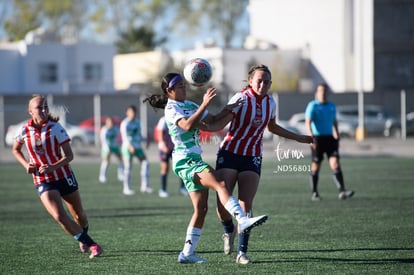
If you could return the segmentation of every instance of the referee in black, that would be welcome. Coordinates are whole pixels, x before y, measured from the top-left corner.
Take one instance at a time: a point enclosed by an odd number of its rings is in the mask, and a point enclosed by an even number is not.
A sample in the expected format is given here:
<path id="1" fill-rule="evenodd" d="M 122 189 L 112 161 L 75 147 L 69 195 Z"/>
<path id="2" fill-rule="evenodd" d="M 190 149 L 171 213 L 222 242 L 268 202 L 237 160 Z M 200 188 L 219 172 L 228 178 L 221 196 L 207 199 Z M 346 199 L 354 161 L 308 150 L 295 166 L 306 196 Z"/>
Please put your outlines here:
<path id="1" fill-rule="evenodd" d="M 318 190 L 318 179 L 321 163 L 324 158 L 324 154 L 326 154 L 329 162 L 330 168 L 332 169 L 334 181 L 339 191 L 338 198 L 342 200 L 352 197 L 354 195 L 354 191 L 347 191 L 345 188 L 343 176 L 339 160 L 339 139 L 340 139 L 336 117 L 336 108 L 335 104 L 327 100 L 328 86 L 324 83 L 320 83 L 316 89 L 315 100 L 308 103 L 305 113 L 306 123 L 306 127 L 309 135 L 313 137 L 314 142 L 311 145 L 312 160 L 311 169 L 311 177 L 312 201 L 320 201 L 320 196 Z"/>

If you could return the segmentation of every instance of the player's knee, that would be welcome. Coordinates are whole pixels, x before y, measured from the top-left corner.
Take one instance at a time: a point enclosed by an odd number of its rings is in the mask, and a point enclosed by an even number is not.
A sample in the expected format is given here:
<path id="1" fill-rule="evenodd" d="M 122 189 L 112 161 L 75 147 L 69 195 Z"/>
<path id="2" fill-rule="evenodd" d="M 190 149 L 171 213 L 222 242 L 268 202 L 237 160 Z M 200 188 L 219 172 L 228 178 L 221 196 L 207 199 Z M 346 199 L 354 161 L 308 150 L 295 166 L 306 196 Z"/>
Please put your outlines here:
<path id="1" fill-rule="evenodd" d="M 196 216 L 201 217 L 205 217 L 207 215 L 208 209 L 208 205 L 206 204 L 200 204 L 202 205 L 198 205 L 194 210 Z"/>

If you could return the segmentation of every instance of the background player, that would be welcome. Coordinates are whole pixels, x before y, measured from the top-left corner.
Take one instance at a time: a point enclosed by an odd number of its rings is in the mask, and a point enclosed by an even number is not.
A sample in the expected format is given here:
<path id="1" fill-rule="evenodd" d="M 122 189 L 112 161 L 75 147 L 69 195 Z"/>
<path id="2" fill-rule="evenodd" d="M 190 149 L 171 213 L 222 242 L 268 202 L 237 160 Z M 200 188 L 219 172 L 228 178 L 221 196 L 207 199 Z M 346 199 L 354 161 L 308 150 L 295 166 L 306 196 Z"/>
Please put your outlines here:
<path id="1" fill-rule="evenodd" d="M 305 121 L 308 133 L 313 137 L 313 143 L 311 146 L 312 161 L 311 166 L 311 183 L 312 195 L 311 199 L 314 201 L 320 201 L 320 196 L 318 190 L 318 179 L 321 163 L 323 160 L 325 154 L 327 155 L 330 167 L 334 173 L 333 177 L 336 185 L 339 191 L 338 199 L 344 199 L 352 197 L 354 195 L 354 191 L 347 191 L 345 188 L 343 175 L 339 160 L 339 141 L 340 137 L 336 117 L 336 108 L 335 104 L 327 100 L 328 86 L 323 83 L 317 86 L 314 100 L 308 103 L 305 113 Z"/>
<path id="2" fill-rule="evenodd" d="M 138 158 L 141 164 L 141 193 L 151 193 L 154 191 L 149 186 L 149 163 L 147 159 L 144 151 L 141 146 L 143 138 L 141 134 L 141 125 L 139 121 L 136 117 L 136 108 L 134 105 L 130 105 L 126 111 L 126 117 L 122 121 L 120 126 L 120 130 L 122 139 L 122 153 L 124 164 L 124 173 L 123 190 L 123 194 L 127 195 L 131 195 L 135 194 L 135 191 L 131 189 L 131 172 L 133 160 L 134 156 Z"/>
<path id="3" fill-rule="evenodd" d="M 124 177 L 124 173 L 122 156 L 121 154 L 120 147 L 117 140 L 119 133 L 119 128 L 115 125 L 113 120 L 110 116 L 105 119 L 105 125 L 101 129 L 100 133 L 101 149 L 101 159 L 102 157 L 100 169 L 99 180 L 101 183 L 105 183 L 108 179 L 106 177 L 110 159 L 111 155 L 113 154 L 117 157 L 118 161 L 117 176 L 119 181 L 123 181 Z"/>
<path id="4" fill-rule="evenodd" d="M 90 258 L 96 257 L 102 254 L 103 250 L 88 234 L 88 220 L 83 208 L 78 188 L 78 183 L 72 170 L 69 164 L 73 159 L 73 153 L 70 144 L 70 138 L 64 128 L 58 123 L 59 117 L 54 117 L 50 114 L 46 98 L 40 95 L 34 95 L 29 102 L 28 109 L 31 119 L 19 130 L 14 143 L 12 151 L 14 156 L 25 169 L 28 174 L 32 174 L 34 183 L 41 201 L 47 211 L 62 228 L 66 232 L 75 238 L 79 243 L 81 251 L 85 253 L 90 251 Z M 29 161 L 27 161 L 22 151 L 23 144 L 25 145 L 29 156 Z M 73 221 L 68 215 L 62 202 L 62 200 L 73 218 Z"/>

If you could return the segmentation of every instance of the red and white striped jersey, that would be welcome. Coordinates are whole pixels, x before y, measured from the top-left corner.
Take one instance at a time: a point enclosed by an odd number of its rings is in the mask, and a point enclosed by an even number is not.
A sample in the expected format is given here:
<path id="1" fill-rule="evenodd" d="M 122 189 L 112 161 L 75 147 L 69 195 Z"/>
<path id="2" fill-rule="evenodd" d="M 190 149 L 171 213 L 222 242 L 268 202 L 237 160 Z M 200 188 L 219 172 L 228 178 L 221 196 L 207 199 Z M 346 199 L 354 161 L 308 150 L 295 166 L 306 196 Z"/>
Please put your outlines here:
<path id="1" fill-rule="evenodd" d="M 35 127 L 32 120 L 29 120 L 19 131 L 16 137 L 16 141 L 26 145 L 27 150 L 31 163 L 35 163 L 37 168 L 44 164 L 51 164 L 56 162 L 63 157 L 62 156 L 61 145 L 71 140 L 65 129 L 58 122 L 54 122 L 49 120 L 42 124 L 41 128 Z M 37 185 L 43 182 L 52 182 L 69 177 L 72 173 L 71 166 L 67 165 L 61 167 L 50 173 L 44 174 L 40 174 L 37 169 L 35 173 L 33 173 L 34 184 Z"/>
<path id="2" fill-rule="evenodd" d="M 257 97 L 252 89 L 247 89 L 237 93 L 230 99 L 229 104 L 236 102 L 240 98 L 242 98 L 244 103 L 236 112 L 235 116 L 231 122 L 230 127 L 223 141 L 220 146 L 221 149 L 236 154 L 246 156 L 262 156 L 262 143 L 263 133 L 270 120 L 275 118 L 276 107 L 276 103 L 271 95 L 266 95 L 262 98 Z"/>

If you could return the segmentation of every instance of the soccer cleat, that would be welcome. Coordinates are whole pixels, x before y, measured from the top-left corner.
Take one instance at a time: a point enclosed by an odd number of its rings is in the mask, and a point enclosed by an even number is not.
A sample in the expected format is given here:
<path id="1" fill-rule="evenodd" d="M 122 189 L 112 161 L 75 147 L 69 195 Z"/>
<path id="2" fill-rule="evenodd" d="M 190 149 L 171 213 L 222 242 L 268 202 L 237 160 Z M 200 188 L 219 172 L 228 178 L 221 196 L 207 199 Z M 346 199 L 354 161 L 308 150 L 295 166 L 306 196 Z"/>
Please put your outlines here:
<path id="1" fill-rule="evenodd" d="M 165 198 L 169 197 L 169 193 L 168 192 L 163 190 L 159 190 L 159 197 L 161 198 Z"/>
<path id="2" fill-rule="evenodd" d="M 224 244 L 224 252 L 226 255 L 230 255 L 232 253 L 234 246 L 234 241 L 236 233 L 235 229 L 232 233 L 224 233 L 222 236 L 222 237 Z"/>
<path id="3" fill-rule="evenodd" d="M 118 175 L 118 178 L 117 176 L 118 181 L 123 182 L 124 178 L 124 176 L 122 175 Z"/>
<path id="4" fill-rule="evenodd" d="M 312 195 L 311 200 L 317 202 L 315 201 L 320 201 L 321 199 L 319 195 L 319 193 L 315 192 L 313 192 Z"/>
<path id="5" fill-rule="evenodd" d="M 338 195 L 338 197 L 340 200 L 344 200 L 353 196 L 354 195 L 354 191 L 350 190 L 351 191 L 341 191 Z"/>
<path id="6" fill-rule="evenodd" d="M 135 191 L 130 189 L 124 189 L 123 192 L 124 195 L 128 195 L 128 196 L 136 194 L 135 193 Z"/>
<path id="7" fill-rule="evenodd" d="M 85 244 L 81 242 L 79 242 L 80 251 L 83 253 L 87 253 L 89 251 L 89 247 Z"/>
<path id="8" fill-rule="evenodd" d="M 153 193 L 153 189 L 149 187 L 145 187 L 147 188 L 141 188 L 141 193 L 146 193 L 150 194 Z"/>
<path id="9" fill-rule="evenodd" d="M 100 256 L 103 252 L 103 251 L 102 247 L 97 244 L 94 244 L 90 246 L 90 251 L 91 253 L 89 257 L 91 259 L 95 257 L 96 257 Z"/>
<path id="10" fill-rule="evenodd" d="M 250 218 L 246 217 L 240 222 L 239 221 L 239 226 L 240 232 L 244 232 L 242 233 L 248 232 L 254 227 L 258 226 L 264 223 L 268 218 L 268 216 L 266 215 L 260 215 L 262 216 L 254 217 Z"/>
<path id="11" fill-rule="evenodd" d="M 107 180 L 105 176 L 99 176 L 99 182 L 102 183 L 106 183 Z"/>
<path id="12" fill-rule="evenodd" d="M 197 256 L 196 255 L 195 253 L 191 255 L 186 256 L 182 253 L 184 252 L 180 252 L 180 253 L 178 257 L 178 262 L 181 263 L 187 264 L 188 263 L 207 263 L 207 260 L 204 259 Z"/>
<path id="13" fill-rule="evenodd" d="M 246 264 L 250 264 L 251 262 L 249 258 L 248 258 L 246 254 L 242 253 L 243 254 L 238 254 L 236 258 L 236 263 L 246 265 Z"/>

